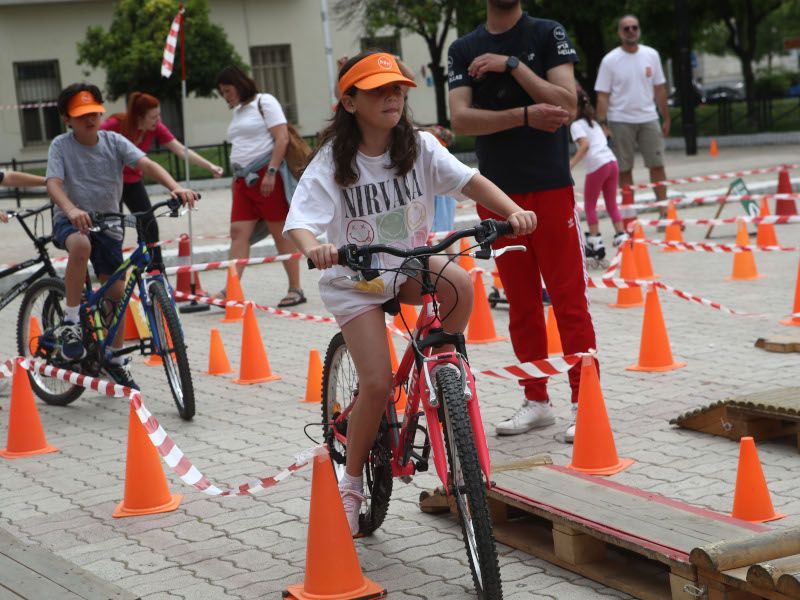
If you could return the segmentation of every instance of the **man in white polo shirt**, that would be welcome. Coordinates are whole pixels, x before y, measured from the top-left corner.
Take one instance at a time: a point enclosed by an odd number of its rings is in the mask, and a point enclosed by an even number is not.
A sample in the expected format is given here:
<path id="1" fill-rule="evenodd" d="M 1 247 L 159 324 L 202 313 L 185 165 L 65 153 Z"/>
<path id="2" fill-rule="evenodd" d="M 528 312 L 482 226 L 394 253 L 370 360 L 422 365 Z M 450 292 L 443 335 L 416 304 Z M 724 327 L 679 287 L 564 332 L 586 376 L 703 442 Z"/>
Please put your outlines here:
<path id="1" fill-rule="evenodd" d="M 664 137 L 669 135 L 670 125 L 665 79 L 658 51 L 639 42 L 641 33 L 638 18 L 632 15 L 626 15 L 620 19 L 617 30 L 622 44 L 607 54 L 602 60 L 595 84 L 597 95 L 597 119 L 600 124 L 610 130 L 613 140 L 612 148 L 619 164 L 620 187 L 633 184 L 634 150 L 638 147 L 650 172 L 650 182 L 664 181 L 666 177 L 664 166 Z M 657 186 L 654 191 L 658 200 L 666 199 L 666 186 Z"/>

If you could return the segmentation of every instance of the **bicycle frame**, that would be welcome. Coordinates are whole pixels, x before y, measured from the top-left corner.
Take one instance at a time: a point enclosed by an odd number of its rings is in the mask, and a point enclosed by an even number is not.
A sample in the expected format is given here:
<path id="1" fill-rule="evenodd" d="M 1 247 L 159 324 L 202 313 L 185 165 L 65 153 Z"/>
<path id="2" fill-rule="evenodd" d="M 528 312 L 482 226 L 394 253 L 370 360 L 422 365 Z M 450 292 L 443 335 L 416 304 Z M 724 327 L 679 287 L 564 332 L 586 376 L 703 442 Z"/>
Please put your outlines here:
<path id="1" fill-rule="evenodd" d="M 125 260 L 102 286 L 94 291 L 87 279 L 86 299 L 81 306 L 82 311 L 87 310 L 91 318 L 91 325 L 99 343 L 98 350 L 103 359 L 126 354 L 138 350 L 145 354 L 152 353 L 153 349 L 161 349 L 163 341 L 158 338 L 158 330 L 155 325 L 151 302 L 147 290 L 147 283 L 152 280 L 161 280 L 170 292 L 171 290 L 166 279 L 158 270 L 142 273 L 142 269 L 149 264 L 150 258 L 146 245 L 141 241 L 132 254 Z M 150 326 L 152 338 L 148 348 L 144 340 L 140 340 L 139 346 L 128 346 L 108 353 L 108 347 L 115 337 L 128 307 L 135 288 L 137 288 Z M 112 285 L 128 275 L 129 270 L 130 275 L 122 296 L 117 305 L 113 316 L 104 333 L 99 305 Z"/>
<path id="2" fill-rule="evenodd" d="M 437 309 L 438 303 L 434 289 L 428 280 L 427 285 L 423 284 L 422 307 L 412 334 L 415 343 L 409 343 L 392 380 L 393 396 L 387 403 L 386 415 L 389 428 L 392 474 L 396 477 L 412 476 L 415 472 L 415 465 L 410 459 L 415 437 L 420 404 L 423 409 L 428 426 L 428 439 L 432 450 L 435 469 L 445 489 L 449 493 L 447 461 L 439 412 L 440 401 L 436 393 L 435 383 L 430 376 L 433 366 L 446 363 L 453 364 L 460 370 L 462 379 L 465 384 L 464 393 L 479 461 L 488 485 L 490 478 L 490 457 L 480 412 L 474 378 L 468 362 L 463 334 L 447 334 L 442 331 Z M 408 380 L 408 398 L 402 424 L 398 425 L 395 400 Z M 455 352 L 433 353 L 434 347 L 446 343 L 455 345 Z M 356 399 L 339 416 L 337 420 L 343 420 L 348 418 Z M 334 426 L 334 435 L 340 443 L 346 444 L 346 437 Z"/>
<path id="3" fill-rule="evenodd" d="M 20 295 L 24 293 L 34 282 L 45 275 L 56 277 L 56 273 L 45 245 L 52 240 L 52 236 L 36 236 L 25 222 L 25 218 L 49 209 L 52 207 L 48 204 L 37 209 L 23 213 L 19 211 L 14 214 L 28 236 L 33 242 L 39 256 L 10 266 L 0 272 L 0 280 L 38 264 L 42 264 L 42 266 L 22 281 L 18 282 L 0 296 L 0 311 Z"/>

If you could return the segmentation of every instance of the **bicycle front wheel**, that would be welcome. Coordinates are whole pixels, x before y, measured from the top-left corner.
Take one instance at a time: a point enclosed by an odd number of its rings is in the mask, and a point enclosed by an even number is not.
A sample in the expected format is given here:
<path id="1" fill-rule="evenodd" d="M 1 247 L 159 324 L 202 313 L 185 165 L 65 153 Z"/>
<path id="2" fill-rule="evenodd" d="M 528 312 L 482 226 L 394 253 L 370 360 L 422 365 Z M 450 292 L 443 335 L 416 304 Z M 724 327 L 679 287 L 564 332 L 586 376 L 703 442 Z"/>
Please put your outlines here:
<path id="1" fill-rule="evenodd" d="M 65 293 L 64 284 L 61 279 L 48 277 L 41 279 L 28 288 L 21 302 L 17 324 L 17 338 L 18 354 L 23 357 L 44 359 L 51 363 L 54 357 L 56 341 L 53 332 L 64 320 Z M 28 372 L 33 392 L 48 405 L 66 406 L 78 398 L 84 391 L 83 387 L 61 380 L 44 376 L 38 373 Z M 38 327 L 40 331 L 31 333 L 32 323 L 34 328 Z"/>
<path id="2" fill-rule="evenodd" d="M 336 430 L 342 435 L 347 436 L 347 421 L 333 424 L 335 420 L 358 396 L 358 376 L 341 331 L 333 337 L 328 347 L 323 368 L 322 411 L 323 435 L 331 457 L 331 462 L 338 481 L 344 475 L 346 460 L 346 445 L 338 441 L 334 434 Z M 364 468 L 365 482 L 365 497 L 359 518 L 359 535 L 363 536 L 371 534 L 381 526 L 387 513 L 393 485 L 390 461 L 391 452 L 384 441 L 387 428 L 385 418 L 381 422 L 379 435 L 369 454 Z"/>
<path id="3" fill-rule="evenodd" d="M 152 305 L 152 315 L 159 343 L 158 354 L 162 359 L 171 391 L 180 416 L 183 420 L 191 420 L 195 414 L 195 402 L 192 379 L 183 334 L 178 316 L 170 297 L 161 281 L 154 281 L 148 286 L 148 291 Z"/>
<path id="4" fill-rule="evenodd" d="M 445 443 L 449 460 L 449 493 L 455 497 L 458 518 L 461 526 L 475 588 L 481 600 L 498 600 L 502 598 L 502 585 L 496 548 L 486 496 L 486 486 L 477 456 L 472 429 L 468 414 L 459 374 L 454 369 L 440 368 L 436 374 L 437 389 L 443 408 Z"/>

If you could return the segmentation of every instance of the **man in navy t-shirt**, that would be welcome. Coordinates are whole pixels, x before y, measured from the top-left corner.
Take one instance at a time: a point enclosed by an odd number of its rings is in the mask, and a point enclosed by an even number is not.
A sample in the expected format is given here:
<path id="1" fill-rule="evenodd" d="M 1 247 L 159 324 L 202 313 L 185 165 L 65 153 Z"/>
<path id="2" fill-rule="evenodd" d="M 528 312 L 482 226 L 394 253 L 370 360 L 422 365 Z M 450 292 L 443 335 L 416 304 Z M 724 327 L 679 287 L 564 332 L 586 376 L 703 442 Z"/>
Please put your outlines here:
<path id="1" fill-rule="evenodd" d="M 578 57 L 563 26 L 554 21 L 531 17 L 522 10 L 520 0 L 487 0 L 487 22 L 454 42 L 448 51 L 451 124 L 459 134 L 477 135 L 476 148 L 480 171 L 513 198 L 523 208 L 537 212 L 538 229 L 529 236 L 499 240 L 494 247 L 524 243 L 526 252 L 510 252 L 497 259 L 497 265 L 509 304 L 511 340 L 518 360 L 525 362 L 547 358 L 547 342 L 542 300 L 542 277 L 552 300 L 565 355 L 596 348 L 595 335 L 588 307 L 584 258 L 569 163 L 567 125 L 575 115 L 577 102 L 573 66 Z M 547 378 L 521 379 L 526 396 L 522 406 L 512 418 L 497 425 L 497 434 L 512 435 L 555 423 L 547 391 Z M 572 395 L 572 418 L 565 440 L 573 441 L 580 375 L 580 364 L 569 372 Z M 480 218 L 497 217 L 479 206 Z"/>

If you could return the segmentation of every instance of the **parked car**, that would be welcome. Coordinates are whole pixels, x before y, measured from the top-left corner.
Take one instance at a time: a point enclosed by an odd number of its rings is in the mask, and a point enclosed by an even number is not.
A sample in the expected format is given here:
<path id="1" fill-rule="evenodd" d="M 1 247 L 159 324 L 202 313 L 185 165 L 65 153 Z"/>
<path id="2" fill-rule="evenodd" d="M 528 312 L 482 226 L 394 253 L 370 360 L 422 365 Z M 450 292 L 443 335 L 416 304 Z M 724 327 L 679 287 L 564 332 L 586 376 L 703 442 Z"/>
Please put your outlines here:
<path id="1" fill-rule="evenodd" d="M 800 97 L 800 82 L 798 82 L 788 88 L 786 96 L 790 97 Z"/>
<path id="2" fill-rule="evenodd" d="M 743 89 L 739 87 L 723 86 L 716 86 L 705 90 L 706 102 L 710 104 L 731 101 L 743 100 L 745 96 Z"/>

